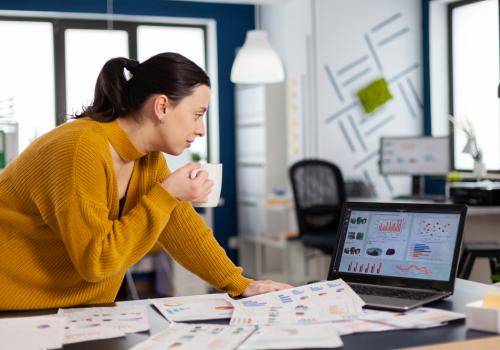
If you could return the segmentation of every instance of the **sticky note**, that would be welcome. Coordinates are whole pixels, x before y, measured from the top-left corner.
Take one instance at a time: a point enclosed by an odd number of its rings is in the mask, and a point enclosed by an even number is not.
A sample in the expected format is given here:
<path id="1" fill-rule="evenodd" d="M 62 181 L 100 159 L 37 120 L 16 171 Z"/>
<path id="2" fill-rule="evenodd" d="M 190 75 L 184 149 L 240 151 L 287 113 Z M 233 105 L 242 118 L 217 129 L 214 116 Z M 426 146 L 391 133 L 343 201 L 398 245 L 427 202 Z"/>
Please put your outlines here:
<path id="1" fill-rule="evenodd" d="M 482 307 L 500 309 L 500 292 L 488 292 L 483 300 L 483 302 Z"/>
<path id="2" fill-rule="evenodd" d="M 388 101 L 393 98 L 390 92 L 389 87 L 387 82 L 384 78 L 380 78 L 371 82 L 369 85 L 361 89 L 356 93 L 366 113 L 373 113 L 377 109 L 383 105 Z"/>

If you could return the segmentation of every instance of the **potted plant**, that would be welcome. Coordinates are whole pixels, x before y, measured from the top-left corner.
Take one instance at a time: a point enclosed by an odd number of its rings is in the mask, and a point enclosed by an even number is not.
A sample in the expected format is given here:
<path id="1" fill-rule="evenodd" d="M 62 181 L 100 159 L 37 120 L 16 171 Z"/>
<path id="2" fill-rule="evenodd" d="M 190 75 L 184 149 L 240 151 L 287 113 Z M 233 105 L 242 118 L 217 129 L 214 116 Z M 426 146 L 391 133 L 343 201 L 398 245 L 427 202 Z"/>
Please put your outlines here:
<path id="1" fill-rule="evenodd" d="M 453 124 L 466 135 L 467 139 L 466 143 L 462 151 L 464 153 L 470 154 L 474 161 L 473 174 L 478 178 L 483 178 L 486 174 L 486 167 L 483 161 L 483 156 L 482 151 L 478 145 L 476 136 L 474 128 L 471 122 L 466 118 L 460 120 L 450 115 L 448 119 Z"/>

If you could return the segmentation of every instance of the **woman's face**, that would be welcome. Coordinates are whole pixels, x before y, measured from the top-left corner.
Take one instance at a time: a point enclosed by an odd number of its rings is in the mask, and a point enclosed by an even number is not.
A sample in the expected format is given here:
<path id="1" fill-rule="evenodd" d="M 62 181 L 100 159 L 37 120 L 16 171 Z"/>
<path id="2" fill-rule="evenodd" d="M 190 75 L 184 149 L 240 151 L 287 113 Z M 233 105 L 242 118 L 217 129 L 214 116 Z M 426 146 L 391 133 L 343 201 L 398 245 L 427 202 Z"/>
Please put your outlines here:
<path id="1" fill-rule="evenodd" d="M 195 87 L 192 94 L 183 98 L 175 105 L 170 107 L 168 112 L 162 124 L 160 124 L 161 130 L 162 143 L 164 146 L 164 152 L 173 155 L 178 155 L 182 153 L 184 149 L 189 148 L 196 137 L 201 137 L 205 135 L 204 116 L 207 111 L 210 93 L 210 88 L 205 85 Z"/>

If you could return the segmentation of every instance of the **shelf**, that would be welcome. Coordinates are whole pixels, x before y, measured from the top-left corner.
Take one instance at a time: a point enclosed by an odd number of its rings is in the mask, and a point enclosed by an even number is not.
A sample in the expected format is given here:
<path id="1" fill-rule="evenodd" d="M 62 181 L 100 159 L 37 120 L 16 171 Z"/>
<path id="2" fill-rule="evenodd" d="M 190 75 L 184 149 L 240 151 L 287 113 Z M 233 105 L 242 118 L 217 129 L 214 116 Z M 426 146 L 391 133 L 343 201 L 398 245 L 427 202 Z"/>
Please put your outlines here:
<path id="1" fill-rule="evenodd" d="M 265 125 L 265 121 L 261 118 L 256 118 L 250 119 L 251 118 L 244 120 L 237 120 L 236 122 L 236 126 L 239 127 L 264 127 Z"/>
<path id="2" fill-rule="evenodd" d="M 240 196 L 238 200 L 238 204 L 256 206 L 268 210 L 274 211 L 289 210 L 293 208 L 293 203 L 292 198 L 288 197 L 282 197 L 284 198 L 277 197 L 265 198 L 261 196 Z"/>
<path id="3" fill-rule="evenodd" d="M 255 274 L 260 277 L 266 270 L 273 269 L 273 264 L 280 265 L 286 272 L 288 264 L 286 260 L 286 237 L 288 226 L 288 209 L 276 201 L 268 203 L 266 197 L 277 188 L 285 188 L 287 183 L 286 144 L 286 92 L 284 84 L 276 84 L 247 86 L 237 85 L 235 93 L 236 141 L 238 231 L 240 255 L 244 262 L 243 267 L 248 271 L 255 270 Z M 280 250 L 282 258 L 281 262 L 277 260 L 275 249 Z"/>
<path id="4" fill-rule="evenodd" d="M 487 173 L 485 176 L 481 177 L 481 180 L 500 180 L 500 173 Z M 472 172 L 458 172 L 459 176 L 463 179 L 467 179 L 468 180 L 473 179 L 477 179 L 477 175 L 476 177 Z"/>
<path id="5" fill-rule="evenodd" d="M 238 166 L 247 167 L 264 167 L 266 166 L 266 162 L 263 160 L 248 160 L 246 161 L 238 161 L 237 164 Z"/>

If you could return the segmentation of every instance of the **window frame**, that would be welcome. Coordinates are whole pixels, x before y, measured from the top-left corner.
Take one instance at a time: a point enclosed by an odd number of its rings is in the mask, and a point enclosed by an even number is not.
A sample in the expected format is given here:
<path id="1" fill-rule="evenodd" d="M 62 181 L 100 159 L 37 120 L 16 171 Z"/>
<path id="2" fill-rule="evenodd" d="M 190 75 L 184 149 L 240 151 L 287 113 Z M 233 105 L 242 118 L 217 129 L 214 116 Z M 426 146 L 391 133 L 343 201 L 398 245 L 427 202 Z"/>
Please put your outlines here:
<path id="1" fill-rule="evenodd" d="M 216 24 L 215 20 L 202 18 L 141 16 L 112 14 L 114 15 L 95 13 L 90 14 L 84 13 L 47 12 L 32 11 L 0 11 L 0 21 L 21 21 L 44 22 L 52 23 L 53 27 L 54 59 L 54 77 L 55 125 L 58 126 L 66 121 L 66 85 L 65 62 L 65 29 L 110 29 L 123 30 L 128 33 L 128 40 L 129 58 L 137 60 L 137 28 L 142 25 L 151 26 L 197 28 L 203 30 L 204 41 L 205 69 L 211 78 L 211 96 L 208 110 L 206 114 L 207 158 L 208 162 L 219 162 L 219 154 L 218 113 L 218 80 L 217 61 Z"/>
<path id="2" fill-rule="evenodd" d="M 453 82 L 454 84 L 453 75 L 453 36 L 452 32 L 453 28 L 453 17 L 452 13 L 454 9 L 465 6 L 484 1 L 485 0 L 461 0 L 453 2 L 447 4 L 447 41 L 448 47 L 447 46 L 448 79 L 448 87 L 449 91 L 448 106 L 449 114 L 454 115 L 454 97 Z M 460 169 L 455 167 L 455 126 L 450 122 L 448 122 L 449 137 L 450 143 L 450 164 L 454 170 L 462 172 L 473 172 L 475 169 Z M 499 24 L 498 29 L 500 34 L 500 0 L 497 0 L 499 13 Z M 500 173 L 500 168 L 498 169 L 488 169 L 488 173 Z M 498 89 L 498 98 L 500 98 L 500 83 Z M 500 41 L 498 49 L 500 53 Z M 499 84 L 500 82 L 500 76 L 499 78 Z"/>

